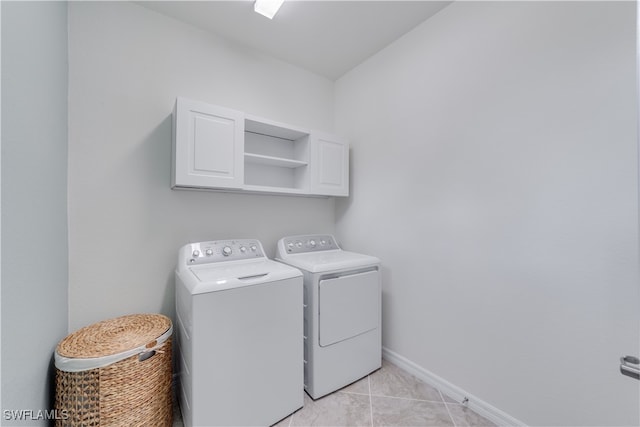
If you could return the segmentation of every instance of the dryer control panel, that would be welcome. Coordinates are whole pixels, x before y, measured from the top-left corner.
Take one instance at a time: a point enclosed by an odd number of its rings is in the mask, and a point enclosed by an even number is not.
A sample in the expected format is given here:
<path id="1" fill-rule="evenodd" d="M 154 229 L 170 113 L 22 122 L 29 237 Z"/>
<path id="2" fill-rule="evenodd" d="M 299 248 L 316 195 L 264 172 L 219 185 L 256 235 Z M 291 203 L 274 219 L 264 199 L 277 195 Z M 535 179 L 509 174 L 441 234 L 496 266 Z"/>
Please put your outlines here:
<path id="1" fill-rule="evenodd" d="M 279 243 L 283 245 L 281 249 L 285 249 L 286 253 L 292 254 L 321 251 L 326 250 L 333 250 L 340 249 L 332 235 L 303 235 L 299 236 L 292 236 L 283 238 Z"/>
<path id="2" fill-rule="evenodd" d="M 238 240 L 222 240 L 192 243 L 186 245 L 181 249 L 180 254 L 181 264 L 193 265 L 198 264 L 221 262 L 261 258 L 265 258 L 264 250 L 259 240 L 253 239 L 240 239 Z"/>

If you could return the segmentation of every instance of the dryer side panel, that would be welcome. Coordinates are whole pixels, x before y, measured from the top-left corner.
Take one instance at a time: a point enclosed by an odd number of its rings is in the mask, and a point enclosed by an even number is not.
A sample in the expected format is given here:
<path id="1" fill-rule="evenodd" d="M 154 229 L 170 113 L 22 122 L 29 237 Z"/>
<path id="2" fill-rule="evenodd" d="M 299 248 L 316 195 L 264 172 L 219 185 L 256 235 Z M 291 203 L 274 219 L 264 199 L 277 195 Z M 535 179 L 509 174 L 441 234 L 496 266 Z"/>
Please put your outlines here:
<path id="1" fill-rule="evenodd" d="M 319 346 L 325 347 L 367 332 L 380 327 L 380 274 L 378 270 L 319 280 Z"/>

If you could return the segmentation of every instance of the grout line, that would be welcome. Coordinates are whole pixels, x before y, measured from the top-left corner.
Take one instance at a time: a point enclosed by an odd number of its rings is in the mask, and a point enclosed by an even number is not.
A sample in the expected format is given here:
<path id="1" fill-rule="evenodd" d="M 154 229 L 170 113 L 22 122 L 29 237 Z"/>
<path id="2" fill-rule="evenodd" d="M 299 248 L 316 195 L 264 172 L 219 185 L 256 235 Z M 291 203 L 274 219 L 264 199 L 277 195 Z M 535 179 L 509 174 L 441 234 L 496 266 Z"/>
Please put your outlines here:
<path id="1" fill-rule="evenodd" d="M 444 397 L 439 389 L 437 389 L 442 399 L 448 414 L 454 426 L 454 427 L 458 427 L 457 426 L 453 417 L 448 407 L 447 403 L 444 399 Z"/>
<path id="2" fill-rule="evenodd" d="M 425 402 L 432 403 L 445 404 L 447 403 L 442 400 L 438 401 L 436 400 L 432 400 L 422 399 L 407 397 L 392 396 L 384 395 L 371 395 L 375 397 L 380 397 L 394 399 L 405 400 L 414 401 Z"/>
<path id="3" fill-rule="evenodd" d="M 367 393 L 357 392 L 339 390 L 335 393 L 350 394 L 364 396 L 369 396 L 386 398 L 404 400 L 424 402 L 444 404 L 458 405 L 465 406 L 459 403 L 448 403 L 441 400 L 433 400 L 414 398 L 410 397 L 392 396 L 388 395 Z"/>
<path id="4" fill-rule="evenodd" d="M 335 393 L 350 394 L 366 396 L 370 395 L 370 393 L 365 393 L 357 392 L 347 391 L 339 390 Z"/>
<path id="5" fill-rule="evenodd" d="M 371 427 L 373 427 L 373 422 L 374 422 L 373 418 L 372 399 L 371 388 L 370 379 L 370 375 L 367 376 L 368 382 L 369 395 L 370 405 L 370 409 L 371 423 Z"/>

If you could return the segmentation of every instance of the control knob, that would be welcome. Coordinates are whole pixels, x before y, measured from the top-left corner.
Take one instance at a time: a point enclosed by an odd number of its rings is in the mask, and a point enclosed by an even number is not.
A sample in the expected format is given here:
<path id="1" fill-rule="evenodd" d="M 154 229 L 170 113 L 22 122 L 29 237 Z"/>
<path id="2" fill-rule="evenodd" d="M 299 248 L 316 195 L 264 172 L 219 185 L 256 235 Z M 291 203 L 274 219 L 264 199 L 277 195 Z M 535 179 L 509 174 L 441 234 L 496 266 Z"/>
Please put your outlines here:
<path id="1" fill-rule="evenodd" d="M 209 250 L 208 248 L 205 252 L 205 254 L 208 256 L 212 256 L 213 254 L 213 250 L 209 248 Z"/>
<path id="2" fill-rule="evenodd" d="M 200 251 L 196 249 L 197 250 L 194 250 L 192 254 L 194 258 L 195 257 L 199 257 L 200 253 Z"/>
<path id="3" fill-rule="evenodd" d="M 245 248 L 247 247 L 241 246 L 240 248 L 240 252 L 245 253 L 247 249 Z"/>
<path id="4" fill-rule="evenodd" d="M 226 246 L 222 249 L 222 253 L 224 256 L 228 256 L 232 254 L 232 248 L 228 246 Z"/>
<path id="5" fill-rule="evenodd" d="M 316 241 L 314 240 L 310 240 L 308 243 L 308 244 L 311 248 L 315 248 L 316 244 Z"/>
<path id="6" fill-rule="evenodd" d="M 251 245 L 250 249 L 252 252 L 256 252 L 257 248 L 257 246 L 255 245 Z"/>

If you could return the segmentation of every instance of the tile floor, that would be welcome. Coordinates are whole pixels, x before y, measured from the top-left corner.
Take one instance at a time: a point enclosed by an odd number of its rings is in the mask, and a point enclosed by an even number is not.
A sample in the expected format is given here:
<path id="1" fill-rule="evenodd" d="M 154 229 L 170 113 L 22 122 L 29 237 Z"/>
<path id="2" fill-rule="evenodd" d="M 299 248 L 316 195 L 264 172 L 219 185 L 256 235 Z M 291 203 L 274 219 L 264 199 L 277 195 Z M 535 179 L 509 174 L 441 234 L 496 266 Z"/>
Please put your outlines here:
<path id="1" fill-rule="evenodd" d="M 305 394 L 304 407 L 278 423 L 275 427 L 314 426 L 343 426 L 347 427 L 366 426 L 443 426 L 466 427 L 495 426 L 495 424 L 472 411 L 465 406 L 449 398 L 438 390 L 426 384 L 387 361 L 384 361 L 381 369 L 354 383 L 336 392 L 315 401 Z M 183 427 L 179 409 L 176 408 L 173 427 Z"/>

